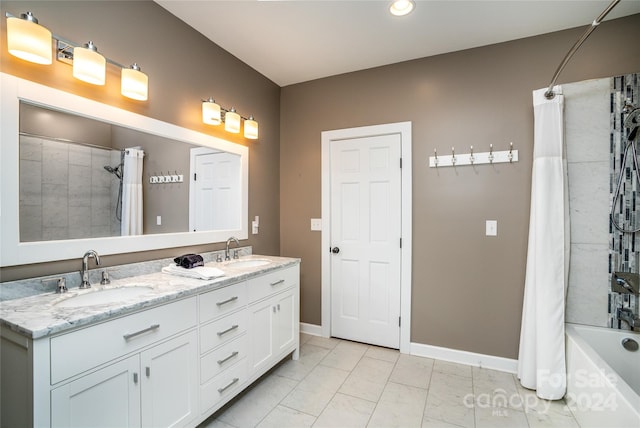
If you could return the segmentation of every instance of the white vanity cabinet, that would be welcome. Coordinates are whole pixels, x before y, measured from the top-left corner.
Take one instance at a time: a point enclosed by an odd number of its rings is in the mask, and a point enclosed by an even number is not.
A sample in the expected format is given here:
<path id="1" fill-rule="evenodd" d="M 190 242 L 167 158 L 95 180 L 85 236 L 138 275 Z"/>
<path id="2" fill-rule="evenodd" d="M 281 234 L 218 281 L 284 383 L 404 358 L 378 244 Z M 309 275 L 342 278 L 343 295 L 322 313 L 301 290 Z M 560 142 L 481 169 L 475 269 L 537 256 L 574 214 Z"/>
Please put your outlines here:
<path id="1" fill-rule="evenodd" d="M 51 394 L 51 425 L 69 427 L 101 426 L 106 427 L 167 426 L 185 426 L 198 415 L 197 390 L 197 339 L 196 298 L 194 297 L 51 338 L 51 376 L 53 387 Z M 112 361 L 113 356 L 116 360 L 94 371 L 90 369 L 104 361 Z M 58 380 L 74 377 L 72 381 L 58 386 Z M 90 373 L 75 377 L 88 366 Z M 175 336 L 180 330 L 186 332 Z"/>
<path id="2" fill-rule="evenodd" d="M 249 309 L 251 319 L 250 332 L 252 348 L 251 353 L 251 373 L 253 378 L 259 377 L 287 354 L 293 351 L 297 352 L 299 337 L 299 267 L 295 266 L 277 271 L 249 280 L 247 286 L 250 300 Z M 293 357 L 297 359 L 297 353 Z"/>
<path id="3" fill-rule="evenodd" d="M 196 362 L 196 331 L 191 331 L 147 350 L 72 381 L 51 391 L 51 425 L 55 427 L 135 427 L 139 426 L 154 427 L 184 426 L 197 415 L 196 384 L 197 369 Z"/>
<path id="4" fill-rule="evenodd" d="M 297 359 L 299 343 L 299 263 L 288 264 L 279 268 L 232 277 L 217 289 L 206 288 L 187 297 L 149 308 L 142 307 L 137 312 L 110 318 L 99 315 L 102 321 L 82 327 L 35 339 L 28 338 L 4 326 L 0 329 L 1 427 L 174 427 L 195 427 L 290 353 Z"/>

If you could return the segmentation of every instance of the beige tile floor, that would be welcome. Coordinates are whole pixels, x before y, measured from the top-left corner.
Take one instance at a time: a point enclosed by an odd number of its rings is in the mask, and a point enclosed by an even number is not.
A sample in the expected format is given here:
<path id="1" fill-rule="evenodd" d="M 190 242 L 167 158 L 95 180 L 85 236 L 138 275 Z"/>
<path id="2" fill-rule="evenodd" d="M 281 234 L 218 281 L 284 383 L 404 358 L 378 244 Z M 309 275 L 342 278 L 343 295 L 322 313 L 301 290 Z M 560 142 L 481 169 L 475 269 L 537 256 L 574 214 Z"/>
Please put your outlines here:
<path id="1" fill-rule="evenodd" d="M 199 428 L 292 427 L 514 427 L 579 427 L 571 413 L 562 401 L 549 402 L 537 398 L 534 392 L 522 388 L 514 375 L 507 373 L 408 355 L 401 355 L 398 351 L 336 339 L 329 339 L 302 334 L 300 359 L 295 361 L 288 359 L 256 383 L 238 398 L 205 421 Z"/>

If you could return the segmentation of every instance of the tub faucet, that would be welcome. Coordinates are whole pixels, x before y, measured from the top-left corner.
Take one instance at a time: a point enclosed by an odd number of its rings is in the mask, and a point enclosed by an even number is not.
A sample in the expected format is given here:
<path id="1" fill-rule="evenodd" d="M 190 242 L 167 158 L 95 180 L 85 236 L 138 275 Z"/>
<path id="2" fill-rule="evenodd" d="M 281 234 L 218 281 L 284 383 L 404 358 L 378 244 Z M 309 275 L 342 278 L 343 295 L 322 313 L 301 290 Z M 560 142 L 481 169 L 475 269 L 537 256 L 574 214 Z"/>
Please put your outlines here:
<path id="1" fill-rule="evenodd" d="M 225 255 L 225 259 L 226 261 L 230 260 L 229 252 L 229 248 L 231 241 L 234 241 L 239 248 L 240 244 L 237 238 L 233 237 L 230 237 L 226 242 Z M 236 256 L 233 257 L 236 258 L 237 258 L 237 253 L 236 251 Z"/>
<path id="2" fill-rule="evenodd" d="M 82 281 L 79 288 L 90 288 L 91 286 L 89 280 L 89 276 L 88 259 L 92 257 L 95 259 L 96 265 L 100 265 L 100 260 L 99 256 L 96 251 L 92 250 L 88 250 L 84 255 L 82 259 L 82 269 L 80 273 L 82 278 Z"/>
<path id="3" fill-rule="evenodd" d="M 636 316 L 631 309 L 627 308 L 619 308 L 617 312 L 617 318 L 626 322 L 627 322 L 633 331 L 640 331 L 640 318 Z"/>

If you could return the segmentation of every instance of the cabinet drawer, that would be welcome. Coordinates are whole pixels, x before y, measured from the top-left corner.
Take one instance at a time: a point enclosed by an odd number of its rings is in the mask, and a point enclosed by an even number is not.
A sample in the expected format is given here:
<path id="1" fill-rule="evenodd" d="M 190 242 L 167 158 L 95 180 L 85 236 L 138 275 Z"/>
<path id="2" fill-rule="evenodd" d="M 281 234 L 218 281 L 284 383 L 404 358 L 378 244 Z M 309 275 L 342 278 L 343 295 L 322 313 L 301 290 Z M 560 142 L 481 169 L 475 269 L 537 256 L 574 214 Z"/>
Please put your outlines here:
<path id="1" fill-rule="evenodd" d="M 199 305 L 200 323 L 205 322 L 213 319 L 230 312 L 243 306 L 247 303 L 246 282 L 242 282 L 203 294 L 199 296 Z"/>
<path id="2" fill-rule="evenodd" d="M 186 329 L 194 327 L 197 323 L 196 310 L 196 297 L 186 299 L 92 326 L 76 331 L 51 338 L 51 383 L 53 384 L 121 356 L 168 337 Z"/>
<path id="3" fill-rule="evenodd" d="M 211 408 L 224 399 L 230 399 L 240 391 L 247 379 L 246 358 L 234 366 L 223 372 L 207 383 L 201 386 L 200 395 L 200 399 L 201 409 L 203 413 L 207 413 Z"/>
<path id="4" fill-rule="evenodd" d="M 254 278 L 247 281 L 247 285 L 250 302 L 254 302 L 269 296 L 274 293 L 298 284 L 299 272 L 298 266 L 296 266 L 272 272 L 259 277 Z"/>
<path id="5" fill-rule="evenodd" d="M 248 336 L 245 334 L 229 342 L 217 349 L 207 354 L 201 358 L 201 383 L 205 383 L 220 373 L 228 369 L 247 356 L 247 352 Z"/>
<path id="6" fill-rule="evenodd" d="M 247 322 L 246 309 L 229 315 L 201 327 L 200 332 L 200 352 L 203 354 L 226 342 L 243 334 L 247 329 Z"/>

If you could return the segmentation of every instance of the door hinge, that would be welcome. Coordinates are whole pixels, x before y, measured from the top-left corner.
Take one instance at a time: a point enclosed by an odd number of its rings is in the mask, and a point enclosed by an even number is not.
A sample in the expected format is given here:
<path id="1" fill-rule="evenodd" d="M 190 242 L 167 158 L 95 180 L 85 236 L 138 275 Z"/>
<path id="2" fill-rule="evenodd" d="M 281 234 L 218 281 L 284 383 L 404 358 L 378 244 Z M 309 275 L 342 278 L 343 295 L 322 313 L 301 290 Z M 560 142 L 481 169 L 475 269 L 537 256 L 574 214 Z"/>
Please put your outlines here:
<path id="1" fill-rule="evenodd" d="M 399 326 L 400 328 L 401 326 L 401 317 L 398 318 Z"/>
<path id="2" fill-rule="evenodd" d="M 194 181 L 198 180 L 197 179 L 197 173 L 194 173 Z"/>
<path id="3" fill-rule="evenodd" d="M 402 170 L 402 158 L 400 158 L 400 167 Z"/>
<path id="4" fill-rule="evenodd" d="M 402 248 L 402 238 L 400 238 L 400 243 L 399 241 L 400 245 L 400 248 Z"/>

